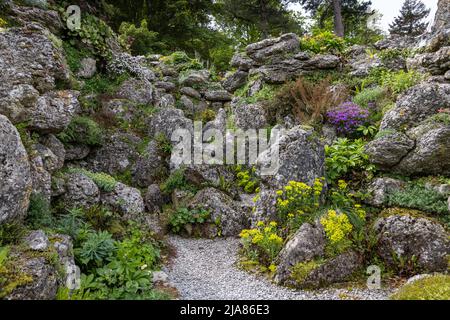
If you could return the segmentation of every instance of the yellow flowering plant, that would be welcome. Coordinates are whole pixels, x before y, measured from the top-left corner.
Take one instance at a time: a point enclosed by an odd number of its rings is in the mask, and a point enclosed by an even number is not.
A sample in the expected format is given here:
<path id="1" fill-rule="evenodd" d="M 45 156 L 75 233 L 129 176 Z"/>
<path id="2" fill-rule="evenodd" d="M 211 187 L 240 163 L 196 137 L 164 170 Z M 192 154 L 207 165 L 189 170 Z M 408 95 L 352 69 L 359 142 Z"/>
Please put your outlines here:
<path id="1" fill-rule="evenodd" d="M 277 223 L 275 222 L 265 223 L 261 221 L 257 223 L 256 228 L 243 230 L 240 234 L 241 241 L 244 253 L 248 258 L 253 260 L 256 259 L 262 264 L 269 267 L 270 270 L 274 269 L 272 265 L 273 262 L 282 248 L 284 242 L 277 232 Z"/>
<path id="2" fill-rule="evenodd" d="M 335 210 L 330 209 L 324 217 L 322 217 L 320 221 L 323 227 L 329 242 L 329 249 L 331 249 L 332 253 L 335 254 L 344 252 L 352 243 L 350 239 L 350 236 L 353 230 L 353 226 L 350 221 L 347 215 L 343 213 L 339 213 Z"/>
<path id="3" fill-rule="evenodd" d="M 320 207 L 321 203 L 321 198 L 324 186 L 324 178 L 316 179 L 315 180 L 312 186 L 302 182 L 291 181 L 283 188 L 277 191 L 277 212 L 279 217 L 282 222 L 287 223 L 289 229 L 296 229 L 301 226 L 304 222 L 311 220 Z"/>

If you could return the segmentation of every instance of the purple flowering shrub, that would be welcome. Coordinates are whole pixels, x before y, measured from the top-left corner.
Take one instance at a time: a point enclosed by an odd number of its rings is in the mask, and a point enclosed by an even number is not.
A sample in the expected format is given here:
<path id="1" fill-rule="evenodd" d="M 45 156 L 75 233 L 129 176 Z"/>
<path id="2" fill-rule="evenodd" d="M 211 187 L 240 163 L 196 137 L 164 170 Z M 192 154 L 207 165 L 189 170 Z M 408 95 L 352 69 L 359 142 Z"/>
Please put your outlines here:
<path id="1" fill-rule="evenodd" d="M 345 102 L 340 105 L 330 110 L 326 115 L 327 120 L 330 124 L 334 126 L 339 134 L 346 135 L 350 135 L 356 132 L 357 129 L 368 122 L 369 115 L 369 111 L 362 108 L 358 105 L 353 102 Z"/>

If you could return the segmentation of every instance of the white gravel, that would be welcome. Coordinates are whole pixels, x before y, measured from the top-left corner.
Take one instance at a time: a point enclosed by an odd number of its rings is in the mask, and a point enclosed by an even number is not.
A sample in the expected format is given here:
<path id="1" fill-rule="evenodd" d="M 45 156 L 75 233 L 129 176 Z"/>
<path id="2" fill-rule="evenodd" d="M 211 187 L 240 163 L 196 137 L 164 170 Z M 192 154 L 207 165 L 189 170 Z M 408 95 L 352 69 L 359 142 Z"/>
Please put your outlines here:
<path id="1" fill-rule="evenodd" d="M 168 270 L 170 284 L 177 288 L 180 294 L 180 299 L 189 300 L 309 300 L 354 299 L 375 300 L 386 299 L 390 293 L 384 290 L 352 289 L 354 290 L 331 289 L 316 291 L 296 291 L 276 285 L 261 277 L 257 277 L 236 267 L 239 240 L 230 238 L 226 239 L 187 239 L 171 235 L 169 242 L 176 248 L 177 254 Z"/>

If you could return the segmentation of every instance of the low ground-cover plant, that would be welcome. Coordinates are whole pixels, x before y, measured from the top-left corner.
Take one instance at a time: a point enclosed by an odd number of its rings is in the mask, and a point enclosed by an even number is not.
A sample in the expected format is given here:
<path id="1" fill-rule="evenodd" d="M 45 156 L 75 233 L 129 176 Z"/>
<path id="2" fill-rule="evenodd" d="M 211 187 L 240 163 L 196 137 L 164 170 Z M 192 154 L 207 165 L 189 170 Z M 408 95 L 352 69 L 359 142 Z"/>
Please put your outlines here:
<path id="1" fill-rule="evenodd" d="M 399 289 L 396 293 L 391 296 L 391 299 L 396 300 L 446 300 L 446 301 L 450 300 L 450 275 L 440 274 L 434 275 L 429 275 L 422 278 L 418 279 L 411 283 L 405 285 Z"/>
<path id="2" fill-rule="evenodd" d="M 445 196 L 430 188 L 425 187 L 423 184 L 415 182 L 409 182 L 406 187 L 388 194 L 385 200 L 388 206 L 395 207 L 400 207 L 414 209 L 429 213 L 429 214 L 436 215 L 436 217 L 450 225 L 450 220 L 448 210 L 447 196 Z"/>
<path id="3" fill-rule="evenodd" d="M 83 174 L 93 180 L 94 182 L 102 191 L 107 192 L 112 192 L 115 188 L 117 184 L 117 182 L 115 178 L 105 173 L 101 172 L 95 173 L 83 168 L 69 168 L 68 170 L 67 168 L 67 173 L 79 173 Z"/>

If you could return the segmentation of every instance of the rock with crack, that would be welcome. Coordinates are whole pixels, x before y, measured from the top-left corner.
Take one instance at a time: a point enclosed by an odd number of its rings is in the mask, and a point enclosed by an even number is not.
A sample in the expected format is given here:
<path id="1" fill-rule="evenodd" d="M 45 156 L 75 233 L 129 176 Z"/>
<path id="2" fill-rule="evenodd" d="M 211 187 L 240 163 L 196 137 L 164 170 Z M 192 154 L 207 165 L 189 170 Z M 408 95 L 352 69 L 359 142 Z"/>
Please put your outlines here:
<path id="1" fill-rule="evenodd" d="M 70 108 L 75 104 L 72 98 L 76 94 L 69 92 L 53 92 L 46 94 L 44 93 L 55 90 L 57 82 L 68 83 L 70 72 L 64 57 L 63 51 L 54 44 L 50 38 L 49 32 L 43 29 L 35 30 L 31 32 L 25 28 L 10 28 L 0 34 L 0 67 L 2 71 L 0 75 L 0 114 L 6 115 L 14 124 L 30 120 L 32 127 L 46 131 L 58 130 L 67 123 L 67 118 L 71 112 Z"/>
<path id="2" fill-rule="evenodd" d="M 96 172 L 105 172 L 111 175 L 123 174 L 128 170 L 132 170 L 132 169 L 136 163 L 141 157 L 138 151 L 138 148 L 143 140 L 134 134 L 117 131 L 116 132 L 108 133 L 104 138 L 104 142 L 101 147 L 94 150 L 85 161 L 86 161 L 86 167 L 90 170 Z"/>
<path id="3" fill-rule="evenodd" d="M 238 236 L 240 232 L 250 226 L 250 213 L 247 206 L 240 202 L 234 200 L 224 193 L 214 188 L 208 188 L 202 190 L 195 195 L 194 199 L 190 202 L 189 207 L 194 208 L 202 208 L 209 211 L 211 215 L 211 221 L 216 224 L 221 231 L 221 235 L 226 237 L 230 236 Z"/>
<path id="4" fill-rule="evenodd" d="M 381 125 L 380 130 L 386 130 L 390 129 L 399 130 L 409 129 L 424 120 L 430 116 L 437 114 L 440 109 L 450 108 L 450 84 L 427 83 L 423 83 L 409 89 L 406 93 L 398 98 L 396 106 L 384 115 Z"/>
<path id="5" fill-rule="evenodd" d="M 278 283 L 283 283 L 290 278 L 292 269 L 296 264 L 311 261 L 320 258 L 324 255 L 325 245 L 326 243 L 325 234 L 321 225 L 319 224 L 312 225 L 305 222 L 286 244 L 280 253 L 277 259 L 278 261 L 277 270 L 275 280 Z"/>
<path id="6" fill-rule="evenodd" d="M 253 218 L 254 223 L 259 220 L 276 219 L 276 191 L 282 188 L 290 181 L 297 181 L 312 185 L 316 179 L 324 177 L 325 173 L 325 154 L 324 147 L 319 138 L 315 136 L 313 129 L 297 126 L 283 133 L 270 145 L 268 149 L 259 155 L 256 163 L 257 173 L 261 179 L 261 189 L 260 196 L 255 205 L 255 210 Z"/>
<path id="7" fill-rule="evenodd" d="M 234 92 L 241 87 L 247 82 L 248 76 L 248 72 L 240 70 L 239 70 L 234 73 L 230 75 L 224 80 L 222 84 L 225 89 L 230 92 Z"/>
<path id="8" fill-rule="evenodd" d="M 148 143 L 148 144 L 143 153 L 136 162 L 132 170 L 132 179 L 133 183 L 143 188 L 148 186 L 156 182 L 160 181 L 161 177 L 165 176 L 168 171 L 168 165 L 166 161 L 163 156 L 162 151 L 160 150 L 156 141 L 152 141 Z"/>
<path id="9" fill-rule="evenodd" d="M 371 205 L 376 207 L 380 207 L 385 204 L 387 195 L 393 192 L 401 190 L 406 184 L 404 181 L 399 180 L 387 177 L 380 177 L 382 178 L 377 178 L 372 181 L 368 187 L 368 191 L 370 195 L 369 198 L 365 199 L 365 202 Z"/>
<path id="10" fill-rule="evenodd" d="M 424 217 L 415 217 L 407 215 L 393 215 L 383 218 L 379 218 L 374 225 L 374 229 L 378 236 L 378 252 L 380 256 L 387 265 L 395 268 L 400 267 L 401 260 L 405 265 L 414 264 L 416 268 L 428 272 L 437 272 L 447 270 L 447 257 L 450 252 L 450 248 L 449 233 L 438 223 Z"/>
<path id="11" fill-rule="evenodd" d="M 67 208 L 88 208 L 99 203 L 100 199 L 100 191 L 98 187 L 93 180 L 82 173 L 69 173 L 65 178 L 65 188 L 66 192 L 63 196 L 63 202 Z"/>
<path id="12" fill-rule="evenodd" d="M 28 209 L 29 199 L 32 189 L 32 180 L 30 166 L 27 153 L 23 145 L 17 130 L 5 116 L 0 115 L 0 207 L 0 224 L 7 222 L 19 221 L 25 217 Z"/>
<path id="13" fill-rule="evenodd" d="M 291 53 L 296 53 L 300 48 L 300 43 L 299 39 L 297 35 L 292 33 L 288 33 L 290 34 L 285 34 L 277 38 L 266 39 L 262 41 L 248 45 L 246 48 L 246 52 L 249 57 L 259 63 L 265 62 L 271 58 L 275 56 L 283 55 Z"/>
<path id="14" fill-rule="evenodd" d="M 121 214 L 125 219 L 134 219 L 140 215 L 145 211 L 144 201 L 139 190 L 125 185 L 125 184 L 118 182 L 113 191 L 102 194 L 101 199 L 102 204 Z"/>
<path id="15" fill-rule="evenodd" d="M 369 156 L 370 161 L 375 164 L 383 168 L 390 168 L 398 164 L 410 151 L 414 149 L 415 141 L 411 139 L 405 134 L 393 131 L 393 133 L 389 132 L 384 135 L 383 136 L 372 141 L 366 146 L 366 152 Z"/>

